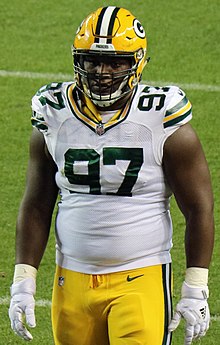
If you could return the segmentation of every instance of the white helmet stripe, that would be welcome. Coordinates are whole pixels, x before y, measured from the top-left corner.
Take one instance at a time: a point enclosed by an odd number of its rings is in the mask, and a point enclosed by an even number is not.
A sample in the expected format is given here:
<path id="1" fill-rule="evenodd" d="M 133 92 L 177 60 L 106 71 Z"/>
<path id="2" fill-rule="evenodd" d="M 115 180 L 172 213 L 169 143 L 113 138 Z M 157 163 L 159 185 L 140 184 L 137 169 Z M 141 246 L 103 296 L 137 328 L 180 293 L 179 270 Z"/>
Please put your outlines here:
<path id="1" fill-rule="evenodd" d="M 114 20 L 119 9 L 120 8 L 118 8 L 114 6 L 110 6 L 103 8 L 100 14 L 97 25 L 95 33 L 95 35 L 100 36 L 102 37 L 96 37 L 95 40 L 96 43 L 104 44 L 111 43 L 108 38 L 112 33 L 114 22 Z M 108 39 L 108 43 L 107 41 Z"/>

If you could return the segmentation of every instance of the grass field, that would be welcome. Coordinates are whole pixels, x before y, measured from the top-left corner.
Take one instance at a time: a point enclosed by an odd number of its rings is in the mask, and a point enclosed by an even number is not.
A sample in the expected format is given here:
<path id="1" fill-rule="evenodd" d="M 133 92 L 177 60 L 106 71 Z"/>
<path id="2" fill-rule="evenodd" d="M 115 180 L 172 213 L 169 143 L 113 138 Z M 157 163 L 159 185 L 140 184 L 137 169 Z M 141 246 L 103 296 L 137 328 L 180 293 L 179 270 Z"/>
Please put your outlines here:
<path id="1" fill-rule="evenodd" d="M 0 100 L 1 104 L 0 127 L 1 146 L 0 153 L 1 168 L 0 183 L 1 191 L 0 208 L 1 212 L 0 229 L 0 345 L 25 344 L 22 340 L 15 336 L 10 328 L 7 312 L 9 300 L 9 287 L 12 281 L 14 264 L 14 244 L 16 216 L 23 190 L 28 152 L 28 143 L 31 130 L 30 121 L 30 101 L 32 96 L 40 86 L 53 81 L 71 80 L 72 71 L 72 59 L 70 49 L 75 32 L 82 19 L 92 10 L 104 5 L 116 5 L 128 8 L 139 18 L 147 31 L 151 61 L 144 73 L 143 79 L 158 85 L 173 83 L 183 87 L 193 104 L 194 116 L 192 123 L 201 139 L 211 171 L 215 199 L 216 243 L 210 271 L 210 305 L 212 321 L 210 329 L 205 338 L 199 343 L 205 345 L 218 345 L 220 336 L 220 299 L 219 295 L 220 281 L 220 198 L 219 184 L 220 178 L 220 115 L 220 47 L 219 43 L 220 31 L 220 9 L 219 0 L 184 0 L 180 1 L 146 0 L 119 0 L 115 1 L 84 0 L 84 2 L 61 0 L 55 2 L 51 0 L 1 0 L 0 23 Z M 33 345 L 53 345 L 50 318 L 50 305 L 54 266 L 54 235 L 52 230 L 49 242 L 38 276 L 38 288 L 36 299 L 37 328 L 32 332 L 34 336 Z M 184 275 L 184 221 L 174 201 L 172 201 L 174 232 L 173 260 L 174 264 L 174 304 L 177 300 Z M 183 345 L 183 323 L 174 335 L 173 345 Z"/>

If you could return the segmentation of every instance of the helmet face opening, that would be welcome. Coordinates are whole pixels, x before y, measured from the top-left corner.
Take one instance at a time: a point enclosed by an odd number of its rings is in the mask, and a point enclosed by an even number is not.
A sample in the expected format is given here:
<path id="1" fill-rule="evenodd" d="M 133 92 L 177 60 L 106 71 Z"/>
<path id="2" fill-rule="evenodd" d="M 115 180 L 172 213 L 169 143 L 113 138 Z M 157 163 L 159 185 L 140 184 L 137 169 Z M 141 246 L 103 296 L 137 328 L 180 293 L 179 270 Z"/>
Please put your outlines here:
<path id="1" fill-rule="evenodd" d="M 128 11 L 122 8 L 111 6 L 101 8 L 88 16 L 83 22 L 77 32 L 72 49 L 76 82 L 78 89 L 88 97 L 98 106 L 103 107 L 110 106 L 133 90 L 136 85 L 140 81 L 143 69 L 146 63 L 146 43 L 145 32 L 139 21 Z"/>
<path id="2" fill-rule="evenodd" d="M 88 53 L 88 52 L 81 54 L 80 52 L 74 62 L 75 73 L 79 76 L 80 90 L 83 90 L 83 93 L 93 101 L 93 103 L 101 107 L 109 106 L 125 95 L 131 92 L 131 88 L 128 87 L 128 81 L 130 77 L 135 75 L 136 68 L 134 58 L 129 55 L 113 54 L 115 55 L 105 54 L 101 55 L 96 53 Z"/>

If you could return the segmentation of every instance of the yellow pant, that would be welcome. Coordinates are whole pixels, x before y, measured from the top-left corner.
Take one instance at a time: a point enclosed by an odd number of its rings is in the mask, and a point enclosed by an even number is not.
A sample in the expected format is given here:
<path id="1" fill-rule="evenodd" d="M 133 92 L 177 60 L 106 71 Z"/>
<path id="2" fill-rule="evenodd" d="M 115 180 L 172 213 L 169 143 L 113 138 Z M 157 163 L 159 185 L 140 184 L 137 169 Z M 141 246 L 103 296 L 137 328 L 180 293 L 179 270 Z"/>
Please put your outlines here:
<path id="1" fill-rule="evenodd" d="M 53 293 L 52 310 L 52 321 L 55 344 L 58 345 L 171 345 L 171 336 L 167 333 L 167 328 L 171 315 L 172 310 L 171 295 L 171 265 L 167 264 L 102 275 L 91 275 L 74 272 L 57 266 L 55 277 Z"/>

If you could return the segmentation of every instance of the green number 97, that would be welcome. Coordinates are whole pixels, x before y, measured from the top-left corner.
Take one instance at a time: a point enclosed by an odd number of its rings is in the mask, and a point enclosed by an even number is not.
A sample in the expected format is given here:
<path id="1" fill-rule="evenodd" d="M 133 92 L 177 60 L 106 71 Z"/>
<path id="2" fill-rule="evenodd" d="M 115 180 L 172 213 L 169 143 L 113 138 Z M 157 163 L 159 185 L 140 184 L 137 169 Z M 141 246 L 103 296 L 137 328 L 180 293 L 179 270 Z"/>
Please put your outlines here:
<path id="1" fill-rule="evenodd" d="M 97 194 L 101 194 L 100 173 L 100 156 L 98 152 L 93 149 L 74 149 L 70 148 L 65 154 L 65 163 L 64 170 L 65 174 L 70 184 L 83 185 L 89 185 L 89 193 L 99 195 Z M 126 148 L 112 147 L 103 148 L 103 165 L 117 165 L 117 160 L 123 160 L 130 161 L 125 172 L 123 180 L 116 193 L 106 193 L 113 195 L 132 196 L 132 190 L 137 180 L 139 172 L 143 163 L 143 148 Z M 74 162 L 87 162 L 88 170 L 88 174 L 86 175 L 78 174 L 74 173 Z"/>

